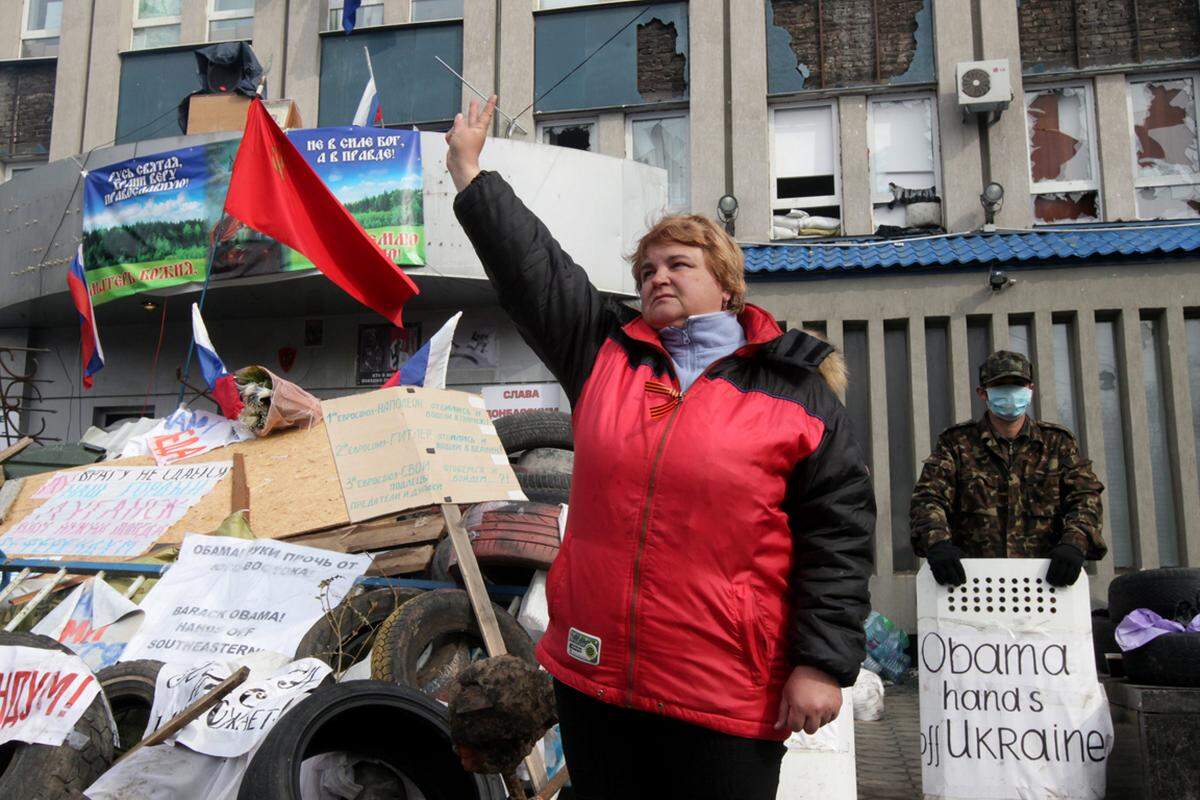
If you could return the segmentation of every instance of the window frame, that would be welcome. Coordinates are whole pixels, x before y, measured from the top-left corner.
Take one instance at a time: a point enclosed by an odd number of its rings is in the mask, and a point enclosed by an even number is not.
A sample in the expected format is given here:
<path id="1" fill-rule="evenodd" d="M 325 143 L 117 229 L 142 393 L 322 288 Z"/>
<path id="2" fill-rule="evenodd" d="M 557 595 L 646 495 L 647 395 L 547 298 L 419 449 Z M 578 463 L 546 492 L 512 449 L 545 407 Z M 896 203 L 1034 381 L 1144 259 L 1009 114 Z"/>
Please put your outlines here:
<path id="1" fill-rule="evenodd" d="M 28 40 L 55 38 L 61 37 L 61 25 L 56 29 L 39 29 L 33 30 L 28 27 L 29 23 L 29 13 L 32 0 L 23 0 L 21 32 L 21 38 L 22 42 Z M 60 18 L 65 5 L 65 0 L 58 0 L 60 3 Z M 48 3 L 53 0 L 47 0 Z"/>
<path id="2" fill-rule="evenodd" d="M 1101 175 L 1098 153 L 1099 146 L 1093 82 L 1089 80 L 1079 81 L 1065 81 L 1025 86 L 1022 109 L 1025 116 L 1025 145 L 1027 175 L 1031 198 L 1037 195 L 1083 192 L 1096 192 L 1098 219 L 1103 219 Z M 1032 149 L 1029 131 L 1028 94 L 1057 89 L 1073 89 L 1084 88 L 1086 136 L 1088 136 L 1089 156 L 1092 177 L 1091 181 L 1051 181 L 1035 182 L 1032 175 Z"/>
<path id="3" fill-rule="evenodd" d="M 685 159 L 688 180 L 687 197 L 683 205 L 675 206 L 670 203 L 670 194 L 668 181 L 668 200 L 666 208 L 671 213 L 686 213 L 691 207 L 692 169 L 691 151 L 692 137 L 690 118 L 690 108 L 645 111 L 626 114 L 624 122 L 625 134 L 625 150 L 626 158 L 633 161 L 633 122 L 655 119 L 683 118 L 687 124 L 688 146 L 688 152 Z"/>
<path id="4" fill-rule="evenodd" d="M 839 209 L 839 220 L 843 217 L 840 136 L 840 118 L 837 99 L 828 99 L 819 101 L 773 105 L 769 108 L 768 145 L 771 213 L 773 217 L 781 204 L 786 204 L 791 208 L 824 208 L 835 206 Z M 833 149 L 833 164 L 834 194 L 805 198 L 786 198 L 778 196 L 778 174 L 776 164 L 776 119 L 778 112 L 822 107 L 829 108 L 831 112 L 831 138 Z"/>
<path id="5" fill-rule="evenodd" d="M 628 1 L 626 0 L 570 0 L 569 5 L 561 6 L 553 8 L 544 8 L 543 5 L 544 0 L 532 0 L 533 9 L 535 12 L 542 11 L 561 11 L 574 10 L 579 8 L 598 7 L 596 6 L 610 5 Z"/>
<path id="6" fill-rule="evenodd" d="M 464 19 L 465 13 L 465 0 L 464 1 L 464 11 L 463 15 L 448 17 L 435 17 L 428 19 L 418 21 L 424 23 L 458 20 Z M 414 16 L 414 0 L 410 0 L 409 5 L 409 23 L 416 22 L 413 18 Z"/>
<path id="7" fill-rule="evenodd" d="M 930 116 L 932 159 L 935 195 L 942 197 L 942 178 L 937 95 L 933 92 L 912 92 L 898 95 L 886 94 L 867 97 L 867 135 L 869 160 L 868 167 L 868 176 L 871 199 L 872 221 L 874 225 L 875 206 L 886 204 L 893 200 L 891 193 L 876 194 L 875 189 L 876 171 L 875 167 L 874 122 L 874 108 L 877 104 L 910 100 L 924 100 L 930 104 Z M 840 181 L 836 184 L 840 191 Z"/>
<path id="8" fill-rule="evenodd" d="M 1142 74 L 1127 76 L 1126 81 L 1127 120 L 1130 137 L 1130 155 L 1133 174 L 1133 187 L 1136 193 L 1137 189 L 1182 186 L 1200 186 L 1200 167 L 1189 175 L 1174 175 L 1147 177 L 1138 177 L 1139 170 L 1137 151 L 1137 138 L 1133 130 L 1136 123 L 1132 104 L 1134 84 L 1139 84 L 1177 80 L 1190 80 L 1192 84 L 1193 120 L 1196 126 L 1200 126 L 1200 98 L 1196 95 L 1200 87 L 1200 71 L 1173 71 L 1146 76 Z M 1200 135 L 1198 135 L 1198 147 L 1200 147 Z"/>
<path id="9" fill-rule="evenodd" d="M 333 12 L 337 12 L 336 24 L 322 29 L 324 31 L 341 31 L 341 14 L 345 0 L 328 0 L 325 4 L 326 25 L 334 21 Z M 369 0 L 361 3 L 359 7 L 360 12 L 364 8 L 377 6 L 382 9 L 385 5 L 385 0 Z M 385 20 L 378 26 L 356 24 L 355 29 L 379 27 L 386 24 Z"/>
<path id="10" fill-rule="evenodd" d="M 142 30 L 147 30 L 160 27 L 180 26 L 180 41 L 182 41 L 182 0 L 181 0 L 180 15 L 167 17 L 156 17 L 144 19 L 139 18 L 140 0 L 132 0 L 134 6 L 131 37 L 130 42 L 130 49 L 153 49 L 149 47 L 140 48 L 135 46 L 137 31 Z"/>
<path id="11" fill-rule="evenodd" d="M 586 124 L 592 126 L 592 136 L 591 140 L 595 145 L 594 149 L 580 152 L 599 153 L 598 133 L 599 129 L 599 117 L 595 115 L 539 119 L 536 122 L 535 140 L 537 144 L 547 146 L 554 146 L 543 141 L 543 132 L 545 128 L 577 126 Z"/>
<path id="12" fill-rule="evenodd" d="M 248 19 L 254 21 L 257 9 L 256 5 L 249 10 L 215 11 L 216 0 L 206 0 L 205 42 L 232 41 L 246 41 L 240 38 L 225 40 L 211 40 L 211 23 L 216 21 Z"/>

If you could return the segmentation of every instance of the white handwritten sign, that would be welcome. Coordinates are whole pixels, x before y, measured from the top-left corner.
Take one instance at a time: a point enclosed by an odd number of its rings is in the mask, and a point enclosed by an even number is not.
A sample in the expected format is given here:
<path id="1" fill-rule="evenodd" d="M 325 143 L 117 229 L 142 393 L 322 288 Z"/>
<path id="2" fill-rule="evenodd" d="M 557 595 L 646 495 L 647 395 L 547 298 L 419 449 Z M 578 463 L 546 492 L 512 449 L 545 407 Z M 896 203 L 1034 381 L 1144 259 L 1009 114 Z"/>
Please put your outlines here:
<path id="1" fill-rule="evenodd" d="M 120 660 L 156 659 L 168 662 L 193 664 L 219 658 L 237 658 L 264 650 L 292 656 L 300 639 L 327 609 L 338 604 L 371 563 L 371 555 L 352 555 L 268 540 L 247 540 L 191 534 L 185 538 L 177 561 L 140 604 L 147 616 L 139 632 L 132 638 Z"/>
<path id="2" fill-rule="evenodd" d="M 146 446 L 158 465 L 165 465 L 196 456 L 231 443 L 251 439 L 254 435 L 244 424 L 232 422 L 219 414 L 181 407 L 165 418 L 154 428 L 146 434 Z"/>
<path id="3" fill-rule="evenodd" d="M 175 737 L 175 741 L 199 753 L 225 758 L 241 756 L 253 748 L 289 708 L 319 686 L 332 671 L 330 666 L 317 658 L 304 658 L 288 664 L 261 677 L 252 670 L 250 679 L 235 689 L 208 712 L 187 726 Z M 145 736 L 151 734 L 232 674 L 233 665 L 212 661 L 196 666 L 164 665 L 158 675 L 153 703 Z"/>
<path id="4" fill-rule="evenodd" d="M 396 387 L 322 402 L 322 410 L 350 520 L 356 522 L 425 505 L 525 499 L 480 397 L 462 392 L 410 387 Z"/>
<path id="5" fill-rule="evenodd" d="M 143 553 L 231 470 L 231 462 L 224 461 L 173 467 L 90 467 L 0 537 L 0 550 L 10 557 L 24 556 L 134 557 Z"/>
<path id="6" fill-rule="evenodd" d="M 98 671 L 117 662 L 127 643 L 140 626 L 144 615 L 141 609 L 102 580 L 92 578 L 82 583 L 32 629 L 33 632 L 51 637 L 68 647 L 79 656 L 90 669 Z"/>
<path id="7" fill-rule="evenodd" d="M 1072 587 L 1054 588 L 1043 582 L 1049 561 L 1041 559 L 965 559 L 966 585 L 952 589 L 936 585 L 926 565 L 918 576 L 918 644 L 923 782 L 925 798 L 950 800 L 1052 797 L 1068 800 L 1103 800 L 1105 793 L 1106 760 L 1112 744 L 1112 727 L 1105 696 L 1096 676 L 1090 625 L 1087 580 L 1085 573 Z"/>
<path id="8" fill-rule="evenodd" d="M 18 646 L 0 646 L 0 744 L 15 741 L 53 746 L 60 746 L 95 698 L 100 688 L 91 672 L 78 656 L 60 651 Z"/>

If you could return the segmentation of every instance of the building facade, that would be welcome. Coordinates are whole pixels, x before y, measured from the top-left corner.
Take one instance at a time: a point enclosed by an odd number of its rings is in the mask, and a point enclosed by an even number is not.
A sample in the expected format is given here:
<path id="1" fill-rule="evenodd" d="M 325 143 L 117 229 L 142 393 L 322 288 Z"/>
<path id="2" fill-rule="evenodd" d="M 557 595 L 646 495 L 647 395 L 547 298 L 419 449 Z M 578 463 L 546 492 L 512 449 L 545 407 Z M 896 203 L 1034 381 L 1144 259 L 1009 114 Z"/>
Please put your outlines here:
<path id="1" fill-rule="evenodd" d="M 444 131 L 472 96 L 437 58 L 481 92 L 500 95 L 497 136 L 642 162 L 666 170 L 668 209 L 716 215 L 720 197 L 736 198 L 735 234 L 748 254 L 751 299 L 790 324 L 816 326 L 845 351 L 853 371 L 846 401 L 871 463 L 881 515 L 876 540 L 875 607 L 914 628 L 916 559 L 908 545 L 907 496 L 939 429 L 982 412 L 972 393 L 975 367 L 990 348 L 1024 349 L 1036 362 L 1038 415 L 1073 427 L 1105 485 L 1105 526 L 1111 554 L 1094 568 L 1092 595 L 1102 606 L 1109 579 L 1124 569 L 1200 564 L 1200 485 L 1196 476 L 1200 427 L 1200 145 L 1197 140 L 1200 10 L 1197 0 L 731 0 L 620 2 L 565 0 L 387 0 L 362 3 L 355 32 L 341 32 L 339 0 L 0 0 L 0 154 L 5 241 L 0 247 L 0 343 L 51 350 L 33 357 L 45 379 L 27 405 L 57 412 L 34 421 L 61 439 L 147 403 L 162 414 L 174 404 L 175 359 L 154 356 L 186 348 L 186 316 L 149 313 L 131 300 L 100 308 L 101 329 L 130 354 L 93 396 L 80 397 L 74 325 L 62 274 L 80 233 L 78 174 L 81 169 L 180 145 L 177 106 L 196 86 L 194 47 L 207 41 L 249 40 L 266 71 L 266 96 L 293 99 L 306 126 L 349 124 L 367 76 L 369 50 L 387 125 Z M 209 329 L 237 328 L 227 361 L 269 363 L 283 347 L 298 347 L 305 381 L 325 396 L 355 390 L 355 339 L 371 319 L 331 291 L 305 282 L 277 282 L 244 289 L 212 309 Z M 474 275 L 440 278 L 432 259 L 414 315 L 427 330 L 458 307 L 501 345 L 496 366 L 450 373 L 457 386 L 550 380 Z M 1006 60 L 1012 101 L 1000 113 L 964 113 L 960 100 L 960 64 Z M 559 198 L 567 205 L 595 188 L 565 180 Z M 986 212 L 979 196 L 993 182 L 1004 197 Z M 304 344 L 321 322 L 320 345 Z"/>

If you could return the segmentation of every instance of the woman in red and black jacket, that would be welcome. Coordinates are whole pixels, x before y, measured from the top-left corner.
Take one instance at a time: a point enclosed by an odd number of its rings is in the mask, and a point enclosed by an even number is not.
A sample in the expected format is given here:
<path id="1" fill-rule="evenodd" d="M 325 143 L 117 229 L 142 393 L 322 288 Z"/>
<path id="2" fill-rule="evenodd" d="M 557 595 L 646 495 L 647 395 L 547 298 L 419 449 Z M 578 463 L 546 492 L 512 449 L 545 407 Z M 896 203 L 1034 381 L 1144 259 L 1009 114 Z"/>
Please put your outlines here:
<path id="1" fill-rule="evenodd" d="M 784 739 L 794 730 L 813 731 L 837 717 L 842 687 L 852 685 L 864 656 L 874 499 L 863 457 L 830 382 L 845 381 L 843 361 L 830 345 L 801 331 L 782 332 L 769 314 L 744 302 L 744 266 L 738 245 L 711 221 L 699 216 L 668 217 L 642 239 L 632 265 L 642 300 L 641 313 L 603 297 L 499 175 L 480 171 L 478 160 L 494 110 L 494 98 L 481 113 L 473 103 L 448 134 L 447 165 L 458 191 L 454 210 L 522 337 L 559 380 L 572 402 L 575 460 L 566 538 L 547 580 L 550 623 L 536 653 L 556 681 L 564 748 L 577 798 L 775 798 Z"/>

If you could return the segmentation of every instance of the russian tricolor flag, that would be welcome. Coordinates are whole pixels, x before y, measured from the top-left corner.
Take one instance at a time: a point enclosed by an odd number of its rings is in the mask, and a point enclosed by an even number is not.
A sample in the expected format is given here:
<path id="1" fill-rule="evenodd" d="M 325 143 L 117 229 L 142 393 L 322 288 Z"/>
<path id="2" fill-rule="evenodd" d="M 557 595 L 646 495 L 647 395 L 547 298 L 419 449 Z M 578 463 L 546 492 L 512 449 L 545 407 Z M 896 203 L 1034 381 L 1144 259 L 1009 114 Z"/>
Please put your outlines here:
<path id="1" fill-rule="evenodd" d="M 451 317 L 425 344 L 421 346 L 381 388 L 385 388 L 403 385 L 410 386 L 422 386 L 428 388 L 444 389 L 446 373 L 450 356 L 455 328 L 462 315 L 461 311 Z"/>
<path id="2" fill-rule="evenodd" d="M 223 414 L 230 419 L 237 419 L 244 405 L 236 386 L 234 376 L 230 374 L 215 350 L 210 339 L 197 304 L 192 303 L 193 334 L 196 353 L 207 385 Z"/>
<path id="3" fill-rule="evenodd" d="M 376 86 L 372 68 L 368 56 L 368 65 L 370 76 L 359 102 L 353 122 L 354 126 L 370 126 L 383 127 L 382 108 Z"/>
<path id="4" fill-rule="evenodd" d="M 80 320 L 81 338 L 82 382 L 85 389 L 91 389 L 94 382 L 92 376 L 106 365 L 95 321 L 94 310 L 89 291 L 83 263 L 82 245 L 79 245 L 75 258 L 71 262 L 67 278 L 69 290 Z"/>

